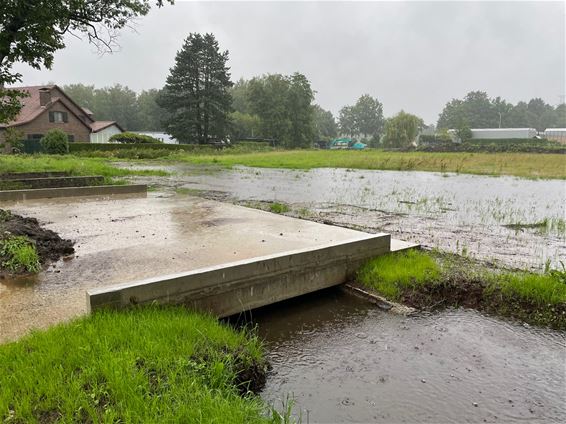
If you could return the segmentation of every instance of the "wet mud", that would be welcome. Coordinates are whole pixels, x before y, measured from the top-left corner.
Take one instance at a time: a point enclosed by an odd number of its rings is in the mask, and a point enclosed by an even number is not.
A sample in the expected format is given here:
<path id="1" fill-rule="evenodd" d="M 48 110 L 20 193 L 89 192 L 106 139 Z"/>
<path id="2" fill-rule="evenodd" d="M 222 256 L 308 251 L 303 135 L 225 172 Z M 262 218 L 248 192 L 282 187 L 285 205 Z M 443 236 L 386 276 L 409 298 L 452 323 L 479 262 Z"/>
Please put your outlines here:
<path id="1" fill-rule="evenodd" d="M 63 239 L 55 232 L 40 225 L 39 221 L 35 218 L 31 217 L 24 217 L 20 215 L 12 213 L 6 210 L 0 209 L 0 237 L 6 234 L 17 236 L 26 236 L 35 244 L 40 261 L 43 264 L 56 261 L 63 257 L 74 254 L 73 240 Z"/>

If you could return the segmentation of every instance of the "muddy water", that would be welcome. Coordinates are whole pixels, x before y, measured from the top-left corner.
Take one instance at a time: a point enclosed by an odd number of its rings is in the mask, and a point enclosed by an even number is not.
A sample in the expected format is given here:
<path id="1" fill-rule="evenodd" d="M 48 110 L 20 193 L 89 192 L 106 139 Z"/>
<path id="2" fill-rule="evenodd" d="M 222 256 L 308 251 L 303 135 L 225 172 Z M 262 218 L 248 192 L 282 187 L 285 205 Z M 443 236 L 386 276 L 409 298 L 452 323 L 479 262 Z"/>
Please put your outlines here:
<path id="1" fill-rule="evenodd" d="M 292 205 L 291 215 L 320 220 L 370 231 L 390 232 L 395 237 L 454 252 L 470 254 L 480 259 L 498 262 L 503 265 L 525 268 L 540 269 L 547 263 L 558 267 L 560 260 L 566 261 L 566 182 L 562 180 L 531 180 L 512 177 L 493 177 L 436 173 L 334 169 L 314 169 L 309 171 L 253 168 L 212 169 L 185 165 L 149 165 L 150 168 L 164 168 L 176 174 L 172 177 L 152 179 L 150 183 L 203 190 L 205 196 L 213 195 L 232 202 L 277 201 Z M 540 228 L 507 228 L 509 224 L 534 224 L 542 221 L 548 223 Z"/>
<path id="2" fill-rule="evenodd" d="M 470 310 L 456 310 L 428 316 L 405 317 L 384 312 L 360 299 L 336 290 L 330 290 L 255 312 L 253 318 L 266 342 L 273 369 L 261 397 L 280 410 L 288 398 L 294 399 L 294 414 L 309 423 L 374 422 L 560 422 L 566 422 L 566 334 L 557 332 L 531 328 L 486 317 Z"/>

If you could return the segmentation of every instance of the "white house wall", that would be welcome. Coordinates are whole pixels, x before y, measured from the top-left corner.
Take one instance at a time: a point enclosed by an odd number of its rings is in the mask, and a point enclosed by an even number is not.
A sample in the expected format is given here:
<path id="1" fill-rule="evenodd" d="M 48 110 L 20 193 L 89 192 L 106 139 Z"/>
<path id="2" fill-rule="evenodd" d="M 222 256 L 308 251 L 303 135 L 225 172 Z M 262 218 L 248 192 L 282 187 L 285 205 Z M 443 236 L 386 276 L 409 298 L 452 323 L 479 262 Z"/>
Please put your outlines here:
<path id="1" fill-rule="evenodd" d="M 108 143 L 111 136 L 122 133 L 122 132 L 116 125 L 112 125 L 105 128 L 95 133 L 94 132 L 90 134 L 90 143 Z"/>

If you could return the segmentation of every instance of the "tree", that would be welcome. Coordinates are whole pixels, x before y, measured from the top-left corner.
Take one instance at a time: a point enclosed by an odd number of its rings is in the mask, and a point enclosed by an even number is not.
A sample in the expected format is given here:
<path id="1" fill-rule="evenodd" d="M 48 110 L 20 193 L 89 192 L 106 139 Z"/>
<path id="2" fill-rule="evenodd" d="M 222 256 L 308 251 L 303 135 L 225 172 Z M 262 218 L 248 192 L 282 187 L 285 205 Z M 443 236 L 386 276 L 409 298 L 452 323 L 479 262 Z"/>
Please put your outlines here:
<path id="1" fill-rule="evenodd" d="M 339 123 L 340 133 L 343 135 L 347 135 L 352 137 L 359 133 L 356 123 L 354 113 L 353 106 L 345 106 L 340 110 L 338 119 Z"/>
<path id="2" fill-rule="evenodd" d="M 212 34 L 203 34 L 191 33 L 185 41 L 181 50 L 176 54 L 175 64 L 171 69 L 161 96 L 158 101 L 159 105 L 167 110 L 170 114 L 165 123 L 166 132 L 181 142 L 188 143 L 205 143 L 214 138 L 220 139 L 225 137 L 229 130 L 228 115 L 231 111 L 231 100 L 229 89 L 232 85 L 227 65 L 228 57 L 228 51 L 221 52 L 218 43 Z"/>
<path id="3" fill-rule="evenodd" d="M 383 115 L 383 107 L 376 97 L 375 99 L 366 93 L 357 100 L 355 105 L 351 106 L 345 106 L 340 112 L 339 120 L 341 131 L 344 135 L 357 136 L 367 139 L 377 141 L 382 131 L 384 122 Z"/>
<path id="4" fill-rule="evenodd" d="M 385 122 L 385 131 L 383 139 L 383 143 L 384 147 L 405 148 L 409 147 L 416 138 L 420 130 L 425 125 L 422 119 L 414 115 L 402 111 Z"/>
<path id="5" fill-rule="evenodd" d="M 116 85 L 95 90 L 94 95 L 94 101 L 93 114 L 96 110 L 96 119 L 101 120 L 108 120 L 117 121 L 125 130 L 134 130 L 140 127 L 137 99 L 136 93 L 128 87 L 117 84 Z"/>
<path id="6" fill-rule="evenodd" d="M 454 99 L 446 105 L 439 118 L 437 127 L 442 128 L 458 128 L 463 125 L 467 125 L 471 128 L 499 128 L 499 115 L 498 111 L 486 93 L 481 91 L 472 91 L 466 95 L 463 100 Z"/>
<path id="7" fill-rule="evenodd" d="M 22 92 L 4 87 L 21 81 L 21 74 L 14 72 L 12 68 L 15 63 L 25 63 L 36 69 L 51 68 L 55 52 L 65 47 L 64 35 L 68 33 L 78 36 L 82 34 L 102 52 L 110 52 L 115 49 L 118 31 L 129 25 L 137 17 L 146 15 L 150 8 L 150 0 L 126 0 L 120 1 L 98 0 L 75 0 L 71 1 L 51 0 L 2 0 L 0 11 L 0 122 L 9 122 L 17 116 L 21 107 Z M 156 0 L 157 6 L 162 6 L 164 0 Z"/>
<path id="8" fill-rule="evenodd" d="M 232 106 L 235 111 L 245 114 L 251 114 L 251 107 L 249 99 L 249 89 L 250 83 L 242 78 L 231 87 L 230 92 L 232 99 Z"/>
<path id="9" fill-rule="evenodd" d="M 253 114 L 243 113 L 239 111 L 235 111 L 230 114 L 231 130 L 231 137 L 235 140 L 253 137 L 261 136 L 260 130 L 261 126 L 261 121 L 258 116 Z"/>
<path id="10" fill-rule="evenodd" d="M 168 117 L 168 112 L 158 104 L 158 99 L 161 94 L 161 90 L 155 89 L 143 90 L 137 97 L 137 104 L 138 118 L 137 120 L 139 124 L 137 130 L 146 131 L 164 131 L 164 123 Z"/>
<path id="11" fill-rule="evenodd" d="M 314 115 L 312 107 L 312 102 L 314 98 L 314 93 L 307 78 L 298 72 L 290 76 L 274 74 L 254 78 L 249 81 L 248 96 L 251 112 L 259 117 L 261 122 L 261 131 L 264 137 L 274 138 L 279 143 L 289 148 L 304 147 L 309 147 L 314 141 L 315 134 Z"/>
<path id="12" fill-rule="evenodd" d="M 336 137 L 338 132 L 338 127 L 334 118 L 331 112 L 324 109 L 318 105 L 314 105 L 313 109 L 315 128 L 315 132 L 317 140 L 321 140 L 328 141 Z"/>
<path id="13" fill-rule="evenodd" d="M 96 94 L 94 85 L 85 85 L 80 83 L 78 84 L 74 84 L 66 85 L 62 87 L 64 92 L 75 102 L 80 106 L 88 109 L 97 115 L 96 107 L 97 107 L 95 98 Z"/>

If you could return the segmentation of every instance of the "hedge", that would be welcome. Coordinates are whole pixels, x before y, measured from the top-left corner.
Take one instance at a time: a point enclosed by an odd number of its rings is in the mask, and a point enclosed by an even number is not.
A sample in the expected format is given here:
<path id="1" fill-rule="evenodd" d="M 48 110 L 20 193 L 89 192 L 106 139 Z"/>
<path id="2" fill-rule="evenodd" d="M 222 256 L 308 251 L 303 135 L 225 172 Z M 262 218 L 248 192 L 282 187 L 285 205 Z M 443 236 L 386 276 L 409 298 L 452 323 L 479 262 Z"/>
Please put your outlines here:
<path id="1" fill-rule="evenodd" d="M 122 132 L 124 133 L 115 134 L 110 137 L 110 142 L 126 143 L 137 144 L 163 144 L 163 141 L 148 135 L 141 134 L 129 132 Z"/>
<path id="2" fill-rule="evenodd" d="M 145 143 L 141 144 L 133 143 L 74 143 L 70 143 L 69 148 L 71 153 L 90 151 L 104 151 L 127 150 L 141 149 L 166 150 L 182 150 L 187 151 L 210 150 L 214 150 L 216 149 L 212 146 L 193 144 L 175 144 L 153 143 Z"/>
<path id="3" fill-rule="evenodd" d="M 566 153 L 566 145 L 543 139 L 535 139 L 531 138 L 523 139 L 516 138 L 514 139 L 474 139 L 465 141 L 461 143 L 454 143 L 447 141 L 428 142 L 420 144 L 417 148 L 418 151 L 433 152 L 486 152 L 490 153 L 505 152 L 545 153 L 555 153 L 562 154 Z"/>

